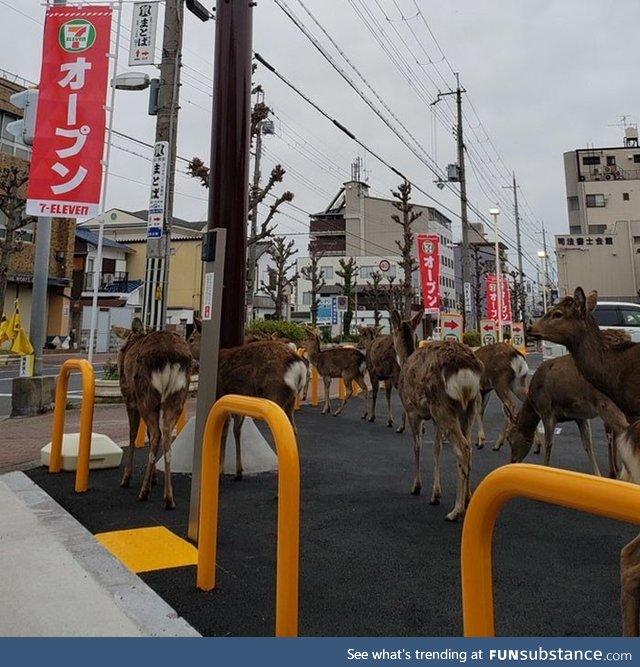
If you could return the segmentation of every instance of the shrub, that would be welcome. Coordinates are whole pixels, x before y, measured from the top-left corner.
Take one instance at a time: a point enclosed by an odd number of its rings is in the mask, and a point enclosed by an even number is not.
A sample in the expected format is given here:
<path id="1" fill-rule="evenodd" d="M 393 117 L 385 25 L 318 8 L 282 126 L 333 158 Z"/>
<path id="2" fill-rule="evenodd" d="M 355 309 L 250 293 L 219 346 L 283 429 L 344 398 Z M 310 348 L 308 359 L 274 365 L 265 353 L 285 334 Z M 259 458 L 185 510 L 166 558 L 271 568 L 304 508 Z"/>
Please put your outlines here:
<path id="1" fill-rule="evenodd" d="M 106 380 L 119 380 L 119 370 L 117 362 L 110 359 L 103 364 L 104 378 Z"/>
<path id="2" fill-rule="evenodd" d="M 303 327 L 299 323 L 277 320 L 272 320 L 256 319 L 250 325 L 246 327 L 246 334 L 262 335 L 261 334 L 269 336 L 275 333 L 280 337 L 285 338 L 297 344 L 301 344 L 306 338 L 306 333 Z"/>
<path id="3" fill-rule="evenodd" d="M 464 332 L 463 337 L 463 342 L 471 347 L 476 347 L 480 346 L 481 342 L 481 336 L 479 331 L 472 330 Z"/>

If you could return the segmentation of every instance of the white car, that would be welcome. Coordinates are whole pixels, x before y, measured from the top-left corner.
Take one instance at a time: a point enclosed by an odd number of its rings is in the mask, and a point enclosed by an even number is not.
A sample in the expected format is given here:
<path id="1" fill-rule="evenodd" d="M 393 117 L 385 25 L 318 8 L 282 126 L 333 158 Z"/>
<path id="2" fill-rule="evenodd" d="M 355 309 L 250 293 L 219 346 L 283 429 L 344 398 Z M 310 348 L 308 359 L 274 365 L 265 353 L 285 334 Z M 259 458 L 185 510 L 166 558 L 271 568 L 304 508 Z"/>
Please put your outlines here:
<path id="1" fill-rule="evenodd" d="M 640 342 L 640 304 L 628 302 L 599 301 L 593 312 L 593 316 L 601 329 L 612 329 L 625 330 L 630 336 L 632 341 L 636 342 Z M 542 351 L 544 359 L 565 355 L 567 352 L 564 346 L 546 341 L 543 341 Z"/>

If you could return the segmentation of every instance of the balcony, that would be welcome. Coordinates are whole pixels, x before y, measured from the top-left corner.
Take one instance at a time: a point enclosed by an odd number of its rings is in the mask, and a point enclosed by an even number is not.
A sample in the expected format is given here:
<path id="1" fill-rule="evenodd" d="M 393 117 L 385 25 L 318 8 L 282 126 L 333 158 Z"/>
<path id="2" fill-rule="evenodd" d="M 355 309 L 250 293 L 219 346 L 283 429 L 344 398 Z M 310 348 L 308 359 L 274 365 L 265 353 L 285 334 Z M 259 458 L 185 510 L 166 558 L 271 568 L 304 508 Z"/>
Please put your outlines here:
<path id="1" fill-rule="evenodd" d="M 329 218 L 315 218 L 310 220 L 310 235 L 315 237 L 336 235 L 345 236 L 345 219 L 341 217 Z"/>
<path id="2" fill-rule="evenodd" d="M 98 287 L 98 292 L 109 293 L 127 293 L 129 291 L 129 279 L 128 272 L 105 272 L 100 274 L 100 281 Z M 84 275 L 83 292 L 92 292 L 94 288 L 94 273 L 88 273 Z"/>

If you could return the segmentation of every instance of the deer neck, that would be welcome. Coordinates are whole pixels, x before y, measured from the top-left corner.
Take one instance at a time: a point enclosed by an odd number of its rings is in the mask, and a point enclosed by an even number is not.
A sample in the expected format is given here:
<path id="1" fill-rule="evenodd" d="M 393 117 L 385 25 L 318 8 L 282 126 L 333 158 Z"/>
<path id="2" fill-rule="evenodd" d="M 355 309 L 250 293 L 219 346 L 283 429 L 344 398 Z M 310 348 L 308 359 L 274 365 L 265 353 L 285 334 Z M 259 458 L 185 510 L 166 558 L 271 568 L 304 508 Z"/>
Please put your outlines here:
<path id="1" fill-rule="evenodd" d="M 566 347 L 571 353 L 578 369 L 588 381 L 605 394 L 610 395 L 610 385 L 615 382 L 615 375 L 611 373 L 611 364 L 615 362 L 615 354 L 603 344 L 600 332 L 596 324 L 588 321 L 581 336 L 576 336 L 566 343 Z"/>
<path id="2" fill-rule="evenodd" d="M 520 411 L 516 419 L 515 426 L 528 441 L 533 441 L 535 430 L 540 420 L 540 418 L 536 412 L 529 398 L 523 403 Z"/>

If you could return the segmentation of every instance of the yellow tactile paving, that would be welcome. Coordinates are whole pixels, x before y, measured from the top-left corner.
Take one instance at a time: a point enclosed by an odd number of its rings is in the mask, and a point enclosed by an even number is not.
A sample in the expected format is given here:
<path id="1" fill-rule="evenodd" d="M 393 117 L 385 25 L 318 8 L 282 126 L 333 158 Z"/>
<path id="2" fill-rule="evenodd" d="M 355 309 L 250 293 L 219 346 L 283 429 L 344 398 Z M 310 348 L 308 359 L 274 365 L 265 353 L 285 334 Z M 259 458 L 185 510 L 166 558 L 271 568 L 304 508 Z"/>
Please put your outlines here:
<path id="1" fill-rule="evenodd" d="M 142 528 L 101 533 L 95 535 L 96 539 L 128 568 L 136 573 L 197 564 L 198 555 L 196 547 L 173 533 L 165 527 L 148 527 Z"/>

